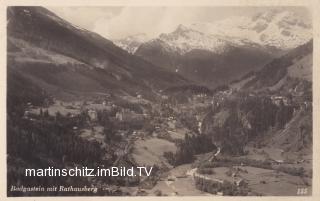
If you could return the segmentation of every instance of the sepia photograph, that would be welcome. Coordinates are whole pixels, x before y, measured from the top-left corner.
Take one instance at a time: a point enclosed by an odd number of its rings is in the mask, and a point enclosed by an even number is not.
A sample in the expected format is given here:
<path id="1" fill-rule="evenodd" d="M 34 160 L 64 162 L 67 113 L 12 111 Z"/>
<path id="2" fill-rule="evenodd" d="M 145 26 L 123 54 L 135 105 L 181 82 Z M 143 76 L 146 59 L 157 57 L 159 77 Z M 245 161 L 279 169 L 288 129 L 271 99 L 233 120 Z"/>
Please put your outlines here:
<path id="1" fill-rule="evenodd" d="M 114 196 L 313 196 L 313 19 L 311 9 L 303 6 L 83 6 L 24 6 L 6 6 L 6 9 L 6 103 L 6 197 Z"/>

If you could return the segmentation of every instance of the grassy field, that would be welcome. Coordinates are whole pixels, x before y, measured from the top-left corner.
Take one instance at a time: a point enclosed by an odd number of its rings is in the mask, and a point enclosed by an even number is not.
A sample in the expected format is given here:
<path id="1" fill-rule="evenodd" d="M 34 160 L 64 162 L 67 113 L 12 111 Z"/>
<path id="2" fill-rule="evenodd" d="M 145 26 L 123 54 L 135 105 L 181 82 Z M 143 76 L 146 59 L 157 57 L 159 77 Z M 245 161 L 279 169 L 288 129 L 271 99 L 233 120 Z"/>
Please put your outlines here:
<path id="1" fill-rule="evenodd" d="M 169 151 L 175 152 L 176 148 L 175 144 L 166 140 L 157 138 L 150 138 L 144 140 L 140 139 L 136 141 L 133 149 L 133 153 L 132 154 L 134 159 L 138 164 L 142 165 L 146 165 L 163 164 L 167 166 L 169 165 L 163 155 L 164 152 Z"/>
<path id="2" fill-rule="evenodd" d="M 66 102 L 58 101 L 56 102 L 48 107 L 49 108 L 43 108 L 43 111 L 47 109 L 49 114 L 50 115 L 54 116 L 58 112 L 62 115 L 67 115 L 68 113 L 73 114 L 75 115 L 80 114 L 80 109 L 77 107 L 71 105 L 73 104 Z M 40 114 L 40 108 L 35 108 L 31 110 L 31 113 L 38 114 Z"/>
<path id="3" fill-rule="evenodd" d="M 180 129 L 178 130 L 180 131 L 172 131 L 168 130 L 168 134 L 169 133 L 171 138 L 176 139 L 184 139 L 185 135 L 186 132 L 184 130 Z"/>
<path id="4" fill-rule="evenodd" d="M 243 157 L 256 160 L 260 160 L 262 161 L 267 159 L 278 160 L 284 160 L 283 151 L 283 150 L 278 148 L 264 147 L 260 149 L 251 147 L 247 147 L 246 149 L 248 152 L 248 154 Z"/>

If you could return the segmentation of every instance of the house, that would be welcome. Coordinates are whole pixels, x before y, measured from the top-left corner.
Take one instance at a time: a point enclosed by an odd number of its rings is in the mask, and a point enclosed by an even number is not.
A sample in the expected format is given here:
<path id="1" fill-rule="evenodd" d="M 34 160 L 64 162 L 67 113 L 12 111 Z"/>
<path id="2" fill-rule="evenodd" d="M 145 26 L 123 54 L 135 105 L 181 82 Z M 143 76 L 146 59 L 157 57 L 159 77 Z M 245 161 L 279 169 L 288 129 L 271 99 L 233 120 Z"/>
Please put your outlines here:
<path id="1" fill-rule="evenodd" d="M 23 118 L 25 119 L 29 119 L 31 112 L 29 110 L 25 110 L 24 113 Z"/>
<path id="2" fill-rule="evenodd" d="M 120 121 L 123 121 L 123 113 L 121 112 L 117 112 L 116 115 L 116 119 Z"/>
<path id="3" fill-rule="evenodd" d="M 130 115 L 131 117 L 132 113 L 129 109 L 126 109 L 122 108 L 121 110 L 116 113 L 116 119 L 120 121 L 124 121 L 128 119 Z"/>
<path id="4" fill-rule="evenodd" d="M 201 94 L 197 94 L 197 97 L 202 98 L 206 97 L 207 95 L 203 93 L 199 93 Z"/>
<path id="5" fill-rule="evenodd" d="M 304 101 L 303 104 L 303 108 L 306 110 L 312 107 L 312 102 L 308 101 Z"/>
<path id="6" fill-rule="evenodd" d="M 167 95 L 163 95 L 160 97 L 164 100 L 168 100 L 169 97 Z"/>
<path id="7" fill-rule="evenodd" d="M 125 122 L 134 121 L 140 121 L 144 120 L 145 116 L 142 114 L 136 114 L 135 112 L 131 111 L 128 109 L 121 109 L 121 111 L 118 111 L 116 114 L 116 119 L 120 121 L 127 121 Z"/>
<path id="8" fill-rule="evenodd" d="M 284 163 L 284 160 L 274 160 L 275 163 L 279 165 Z"/>
<path id="9" fill-rule="evenodd" d="M 278 106 L 280 106 L 281 103 L 285 104 L 286 101 L 285 100 L 286 98 L 282 96 L 271 96 L 271 99 L 272 103 Z"/>
<path id="10" fill-rule="evenodd" d="M 102 103 L 103 106 L 106 106 L 107 105 L 107 101 L 104 100 Z"/>
<path id="11" fill-rule="evenodd" d="M 202 122 L 200 120 L 198 123 L 198 131 L 201 135 L 202 131 Z"/>
<path id="12" fill-rule="evenodd" d="M 88 115 L 91 121 L 96 121 L 97 119 L 97 112 L 95 110 L 91 109 L 88 110 Z"/>

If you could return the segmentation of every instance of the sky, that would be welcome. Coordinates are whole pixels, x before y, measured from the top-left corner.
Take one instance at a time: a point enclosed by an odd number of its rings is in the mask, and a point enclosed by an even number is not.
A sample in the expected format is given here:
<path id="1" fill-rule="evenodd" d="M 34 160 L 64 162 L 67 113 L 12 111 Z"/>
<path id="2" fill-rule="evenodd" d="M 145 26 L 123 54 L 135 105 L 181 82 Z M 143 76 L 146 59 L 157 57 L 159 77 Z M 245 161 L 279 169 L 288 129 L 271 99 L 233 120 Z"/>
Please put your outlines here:
<path id="1" fill-rule="evenodd" d="M 62 18 L 78 26 L 97 33 L 109 39 L 120 39 L 132 35 L 144 33 L 150 38 L 156 37 L 162 33 L 167 33 L 172 31 L 180 24 L 189 24 L 195 22 L 213 22 L 224 19 L 231 16 L 251 16 L 258 12 L 264 12 L 275 7 L 160 7 L 112 7 L 46 7 L 50 10 Z M 297 13 L 297 14 L 310 19 L 310 14 L 306 8 L 302 7 L 283 7 L 279 9 L 291 10 Z"/>

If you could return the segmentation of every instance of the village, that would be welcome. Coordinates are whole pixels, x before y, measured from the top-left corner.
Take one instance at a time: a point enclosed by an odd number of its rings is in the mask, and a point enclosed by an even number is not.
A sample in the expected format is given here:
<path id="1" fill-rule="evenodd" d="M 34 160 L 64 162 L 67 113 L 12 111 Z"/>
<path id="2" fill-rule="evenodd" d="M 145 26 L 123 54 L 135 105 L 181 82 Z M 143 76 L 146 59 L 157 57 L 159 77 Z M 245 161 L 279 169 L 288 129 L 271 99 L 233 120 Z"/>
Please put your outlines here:
<path id="1" fill-rule="evenodd" d="M 53 104 L 48 104 L 47 107 L 35 107 L 29 102 L 23 118 L 33 121 L 33 115 L 41 115 L 45 113 L 50 116 L 54 116 L 61 115 L 71 119 L 78 115 L 85 114 L 86 118 L 87 126 L 80 128 L 76 126 L 71 129 L 82 138 L 89 141 L 98 142 L 102 148 L 106 148 L 108 145 L 104 131 L 108 127 L 105 123 L 112 125 L 119 142 L 113 150 L 117 158 L 113 163 L 116 165 L 123 160 L 129 159 L 135 163 L 141 165 L 157 165 L 162 169 L 171 171 L 177 168 L 172 166 L 163 155 L 165 151 L 175 152 L 177 150 L 176 143 L 184 139 L 186 134 L 195 133 L 202 135 L 202 122 L 208 111 L 215 111 L 225 103 L 225 100 L 239 97 L 234 89 L 227 90 L 218 92 L 212 96 L 204 93 L 196 94 L 188 97 L 186 102 L 180 103 L 166 94 L 161 94 L 159 104 L 153 104 L 139 94 L 134 97 L 121 97 L 121 101 L 113 101 L 114 97 L 107 95 L 101 96 L 92 100 L 67 102 L 59 100 L 53 100 Z M 292 163 L 282 157 L 283 150 L 279 149 L 270 151 L 263 149 L 252 148 L 248 147 L 248 153 L 246 157 L 252 157 L 256 160 L 261 161 L 269 160 L 273 168 L 265 169 L 251 166 L 244 161 L 239 163 L 238 159 L 231 167 L 215 166 L 217 156 L 212 160 L 209 152 L 209 157 L 197 156 L 200 158 L 206 158 L 212 162 L 204 171 L 199 171 L 204 168 L 190 168 L 183 171 L 182 176 L 180 171 L 180 177 L 164 174 L 155 186 L 150 189 L 143 190 L 139 187 L 139 192 L 151 193 L 160 189 L 163 194 L 179 194 L 179 190 L 172 190 L 172 186 L 177 185 L 174 189 L 178 188 L 178 180 L 186 180 L 196 188 L 206 192 L 199 183 L 215 183 L 216 188 L 213 192 L 212 188 L 209 193 L 217 195 L 223 195 L 227 193 L 222 190 L 226 186 L 233 186 L 240 193 L 248 194 L 249 186 L 258 196 L 262 185 L 269 185 L 273 182 L 277 183 L 276 187 L 269 188 L 275 189 L 282 185 L 289 185 L 288 182 L 297 181 L 298 176 L 289 176 L 290 181 L 278 180 L 271 181 L 272 178 L 287 177 L 286 173 L 278 173 L 278 170 L 273 170 L 275 166 L 286 166 Z M 293 107 L 295 113 L 304 110 L 310 110 L 311 102 L 301 96 L 293 96 L 269 95 L 267 96 L 274 105 L 279 107 L 282 105 Z M 180 117 L 189 114 L 191 123 L 185 124 Z M 261 94 L 256 94 L 250 93 L 247 97 L 261 96 Z M 105 159 L 111 159 L 110 153 L 105 153 Z M 307 159 L 301 159 L 295 163 L 305 163 Z M 257 179 L 256 174 L 264 175 L 265 178 Z M 104 114 L 109 118 L 104 124 L 103 120 Z M 129 191 L 124 186 L 121 191 Z M 167 187 L 161 187 L 162 183 Z M 278 153 L 274 156 L 276 150 Z M 300 185 L 304 185 L 303 181 Z M 132 193 L 132 189 L 128 192 Z"/>

